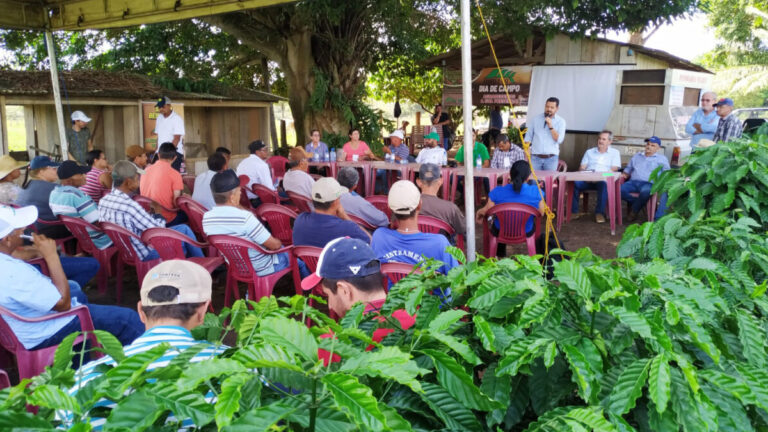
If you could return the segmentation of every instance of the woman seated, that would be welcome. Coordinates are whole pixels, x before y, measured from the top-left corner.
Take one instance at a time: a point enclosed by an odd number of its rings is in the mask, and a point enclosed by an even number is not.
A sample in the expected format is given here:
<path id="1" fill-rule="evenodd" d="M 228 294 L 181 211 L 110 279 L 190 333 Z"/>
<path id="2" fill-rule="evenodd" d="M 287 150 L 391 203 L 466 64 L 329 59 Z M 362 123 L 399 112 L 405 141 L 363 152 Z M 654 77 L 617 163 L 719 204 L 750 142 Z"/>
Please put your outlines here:
<path id="1" fill-rule="evenodd" d="M 485 206 L 477 211 L 476 217 L 477 223 L 482 223 L 487 211 L 496 204 L 511 203 L 516 203 L 525 204 L 537 209 L 543 213 L 545 208 L 544 195 L 536 183 L 531 177 L 531 172 L 529 162 L 520 160 L 513 163 L 510 169 L 510 183 L 504 186 L 500 186 L 495 188 L 490 192 L 488 201 Z M 526 235 L 529 237 L 535 235 L 534 222 L 534 218 L 532 215 L 526 223 Z M 497 249 L 497 256 L 500 257 L 506 256 L 506 245 L 499 243 Z M 498 235 L 499 231 L 499 220 L 494 220 L 490 228 L 493 235 Z"/>

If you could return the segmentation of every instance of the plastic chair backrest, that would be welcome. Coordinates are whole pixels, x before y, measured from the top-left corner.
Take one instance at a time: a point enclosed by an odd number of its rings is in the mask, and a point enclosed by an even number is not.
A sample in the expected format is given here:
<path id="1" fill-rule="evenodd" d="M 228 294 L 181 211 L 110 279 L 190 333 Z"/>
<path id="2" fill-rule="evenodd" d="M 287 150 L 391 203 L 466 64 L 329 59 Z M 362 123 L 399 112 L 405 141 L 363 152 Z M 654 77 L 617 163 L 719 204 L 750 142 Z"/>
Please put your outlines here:
<path id="1" fill-rule="evenodd" d="M 317 270 L 317 266 L 320 255 L 323 249 L 321 248 L 310 246 L 294 246 L 293 251 L 294 256 L 298 259 L 293 262 L 294 267 L 292 273 L 297 290 L 298 293 L 301 288 L 301 278 L 298 267 L 297 260 L 301 259 L 306 265 L 309 271 L 313 273 Z M 321 289 L 319 292 L 315 286 L 314 294 L 323 295 Z"/>
<path id="2" fill-rule="evenodd" d="M 396 283 L 412 272 L 421 273 L 421 270 L 414 270 L 414 264 L 403 263 L 395 262 L 390 262 L 386 263 L 381 263 L 381 272 L 392 284 Z"/>
<path id="3" fill-rule="evenodd" d="M 272 156 L 266 160 L 267 163 L 273 171 L 273 179 L 278 178 L 282 178 L 287 170 L 287 165 L 290 161 L 285 157 L 276 155 Z"/>
<path id="4" fill-rule="evenodd" d="M 289 245 L 293 244 L 292 237 L 292 222 L 296 219 L 297 215 L 294 211 L 278 204 L 264 203 L 256 209 L 256 215 L 269 226 L 269 230 L 274 237 L 280 240 L 283 245 Z"/>
<path id="5" fill-rule="evenodd" d="M 194 193 L 194 186 L 196 177 L 192 175 L 183 175 L 182 178 L 183 184 L 189 189 L 190 193 Z"/>
<path id="6" fill-rule="evenodd" d="M 310 207 L 311 202 L 310 198 L 304 196 L 293 192 L 288 191 L 290 192 L 286 192 L 289 197 L 293 203 L 298 209 L 300 213 L 306 212 L 310 213 L 312 212 L 311 205 Z"/>
<path id="7" fill-rule="evenodd" d="M 92 239 L 88 230 L 100 232 L 102 231 L 100 228 L 80 218 L 66 216 L 60 215 L 61 220 L 67 228 L 77 240 L 82 250 L 92 255 L 96 255 L 97 248 Z"/>
<path id="8" fill-rule="evenodd" d="M 190 227 L 204 242 L 206 238 L 202 223 L 204 214 L 208 211 L 204 206 L 189 196 L 181 195 L 176 200 L 176 204 L 183 212 L 187 214 Z"/>
<path id="9" fill-rule="evenodd" d="M 567 163 L 563 160 L 559 160 L 558 162 L 557 169 L 555 169 L 559 172 L 566 172 L 568 167 L 567 168 Z"/>
<path id="10" fill-rule="evenodd" d="M 141 242 L 141 238 L 137 236 L 123 227 L 109 222 L 101 222 L 102 229 L 112 241 L 114 245 L 118 248 L 118 252 L 122 261 L 130 265 L 135 265 L 141 261 L 132 243 L 131 238 Z"/>
<path id="11" fill-rule="evenodd" d="M 0 390 L 10 387 L 10 381 L 7 372 L 4 370 L 0 369 Z"/>
<path id="12" fill-rule="evenodd" d="M 501 243 L 521 243 L 526 241 L 526 224 L 530 217 L 534 217 L 535 231 L 538 235 L 540 229 L 541 213 L 535 208 L 525 204 L 515 203 L 504 203 L 493 206 L 486 213 L 487 216 L 495 216 L 499 221 L 499 234 L 496 236 Z"/>
<path id="13" fill-rule="evenodd" d="M 253 194 L 257 195 L 260 199 L 262 203 L 279 204 L 279 198 L 276 192 L 261 184 L 255 183 L 251 185 L 251 190 Z"/>
<path id="14" fill-rule="evenodd" d="M 150 228 L 144 231 L 141 236 L 141 240 L 145 243 L 150 245 L 155 249 L 162 260 L 185 259 L 183 243 L 191 240 L 187 236 L 169 228 L 159 228 Z"/>
<path id="15" fill-rule="evenodd" d="M 28 318 L 20 316 L 5 308 L 0 306 L 0 346 L 16 356 L 20 379 L 30 378 L 42 373 L 45 367 L 53 363 L 53 358 L 57 345 L 32 351 L 26 349 L 16 336 L 9 325 L 2 316 L 7 316 L 17 320 L 30 323 L 47 321 L 58 318 L 69 316 L 76 316 L 80 319 L 81 330 L 88 333 L 92 345 L 98 347 L 98 343 L 93 333 L 94 327 L 87 307 L 81 305 L 64 312 L 51 314 L 36 318 Z M 90 355 L 94 358 L 100 358 L 102 354 L 93 350 Z M 75 342 L 83 340 L 81 335 Z"/>
<path id="16" fill-rule="evenodd" d="M 388 205 L 388 196 L 384 195 L 372 195 L 364 198 L 365 200 L 372 204 L 375 207 L 386 214 L 388 219 L 392 221 L 392 212 Z"/>
<path id="17" fill-rule="evenodd" d="M 262 253 L 270 253 L 251 241 L 228 235 L 212 235 L 208 237 L 209 242 L 224 256 L 228 264 L 228 269 L 230 276 L 242 281 L 251 281 L 255 273 L 248 253 L 249 249 L 255 249 Z"/>
<path id="18" fill-rule="evenodd" d="M 149 213 L 151 213 L 151 204 L 152 200 L 150 198 L 140 195 L 136 195 L 132 198 L 143 207 L 142 208 Z"/>
<path id="19" fill-rule="evenodd" d="M 455 231 L 451 225 L 444 221 L 440 219 L 434 217 L 418 214 L 418 227 L 421 232 L 429 233 L 442 234 L 446 234 L 451 238 L 455 233 Z"/>
<path id="20" fill-rule="evenodd" d="M 364 229 L 370 231 L 374 231 L 378 228 L 377 227 L 369 223 L 365 220 L 353 214 L 347 212 L 347 216 L 354 222 L 359 226 Z"/>
<path id="21" fill-rule="evenodd" d="M 248 209 L 252 209 L 253 207 L 250 202 L 247 192 L 248 184 L 250 182 L 250 178 L 246 175 L 241 175 L 237 178 L 239 178 L 241 186 L 240 190 L 241 192 L 240 200 L 240 204 L 243 208 Z"/>

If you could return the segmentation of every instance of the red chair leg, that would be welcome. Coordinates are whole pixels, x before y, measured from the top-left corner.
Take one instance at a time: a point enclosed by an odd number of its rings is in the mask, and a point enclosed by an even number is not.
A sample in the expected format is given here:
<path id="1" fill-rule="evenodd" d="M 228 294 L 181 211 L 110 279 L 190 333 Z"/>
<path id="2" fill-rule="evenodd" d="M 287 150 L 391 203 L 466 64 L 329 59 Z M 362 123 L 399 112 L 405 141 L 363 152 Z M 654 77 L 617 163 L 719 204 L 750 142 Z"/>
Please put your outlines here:
<path id="1" fill-rule="evenodd" d="M 533 256 L 536 255 L 536 235 L 525 238 L 527 239 L 526 240 L 527 246 L 529 256 Z"/>
<path id="2" fill-rule="evenodd" d="M 116 264 L 117 269 L 116 276 L 117 280 L 116 291 L 116 302 L 118 305 L 121 304 L 121 299 L 123 286 L 124 268 L 124 264 L 118 256 L 118 260 Z"/>

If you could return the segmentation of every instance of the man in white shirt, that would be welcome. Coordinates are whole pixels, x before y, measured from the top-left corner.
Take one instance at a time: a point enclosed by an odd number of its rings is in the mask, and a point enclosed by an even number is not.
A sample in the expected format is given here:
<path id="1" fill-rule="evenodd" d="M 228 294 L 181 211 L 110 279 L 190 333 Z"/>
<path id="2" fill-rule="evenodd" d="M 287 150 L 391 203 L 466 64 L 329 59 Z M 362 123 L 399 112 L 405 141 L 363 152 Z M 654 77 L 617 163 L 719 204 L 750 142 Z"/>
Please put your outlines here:
<path id="1" fill-rule="evenodd" d="M 236 172 L 238 176 L 247 175 L 249 179 L 246 185 L 246 190 L 247 196 L 255 207 L 261 204 L 260 200 L 257 195 L 253 194 L 251 191 L 252 184 L 257 183 L 267 187 L 271 190 L 276 190 L 275 185 L 272 179 L 270 168 L 266 161 L 269 156 L 268 149 L 262 140 L 257 140 L 249 143 L 248 148 L 251 153 L 249 157 L 240 162 Z"/>
<path id="2" fill-rule="evenodd" d="M 293 192 L 311 198 L 311 192 L 314 180 L 307 172 L 309 167 L 308 162 L 310 155 L 302 148 L 297 146 L 291 149 L 289 153 L 289 169 L 283 177 L 283 189 L 287 192 Z"/>
<path id="3" fill-rule="evenodd" d="M 228 165 L 227 160 L 223 154 L 215 151 L 207 160 L 208 171 L 199 174 L 195 179 L 192 197 L 193 199 L 203 205 L 208 210 L 212 209 L 215 205 L 210 185 L 212 179 L 215 174 L 224 170 L 228 169 Z"/>
<path id="4" fill-rule="evenodd" d="M 424 136 L 425 142 L 425 147 L 421 149 L 416 159 L 416 163 L 432 163 L 441 166 L 447 165 L 447 154 L 445 149 L 437 146 L 439 138 L 438 133 L 433 131 Z"/>
<path id="5" fill-rule="evenodd" d="M 582 171 L 587 170 L 597 172 L 617 172 L 621 165 L 619 150 L 610 147 L 613 136 L 611 131 L 603 130 L 598 137 L 597 147 L 591 148 L 586 151 L 582 159 L 579 169 Z M 597 223 L 605 223 L 605 205 L 607 201 L 607 187 L 604 181 L 591 182 L 577 181 L 574 184 L 574 191 L 572 207 L 572 213 L 576 218 L 581 217 L 578 212 L 579 204 L 579 196 L 582 191 L 589 190 L 597 190 L 597 200 L 595 212 L 595 218 Z"/>
<path id="6" fill-rule="evenodd" d="M 172 165 L 174 169 L 180 171 L 184 156 L 183 138 L 185 134 L 184 122 L 181 116 L 172 110 L 171 101 L 167 96 L 162 96 L 154 106 L 158 108 L 159 114 L 156 119 L 156 123 L 154 132 L 157 136 L 157 148 L 159 149 L 160 145 L 167 142 L 173 143 L 178 154 L 177 158 Z"/>

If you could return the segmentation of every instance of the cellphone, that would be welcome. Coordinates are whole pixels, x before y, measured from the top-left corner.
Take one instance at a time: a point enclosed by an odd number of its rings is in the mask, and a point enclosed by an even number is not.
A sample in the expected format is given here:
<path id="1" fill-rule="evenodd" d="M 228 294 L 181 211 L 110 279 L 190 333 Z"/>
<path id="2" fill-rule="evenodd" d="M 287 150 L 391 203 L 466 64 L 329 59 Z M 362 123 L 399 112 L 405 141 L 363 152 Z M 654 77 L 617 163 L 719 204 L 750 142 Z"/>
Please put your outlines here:
<path id="1" fill-rule="evenodd" d="M 21 239 L 26 240 L 32 242 L 33 242 L 33 237 L 31 235 L 27 234 L 21 234 L 20 237 Z"/>

